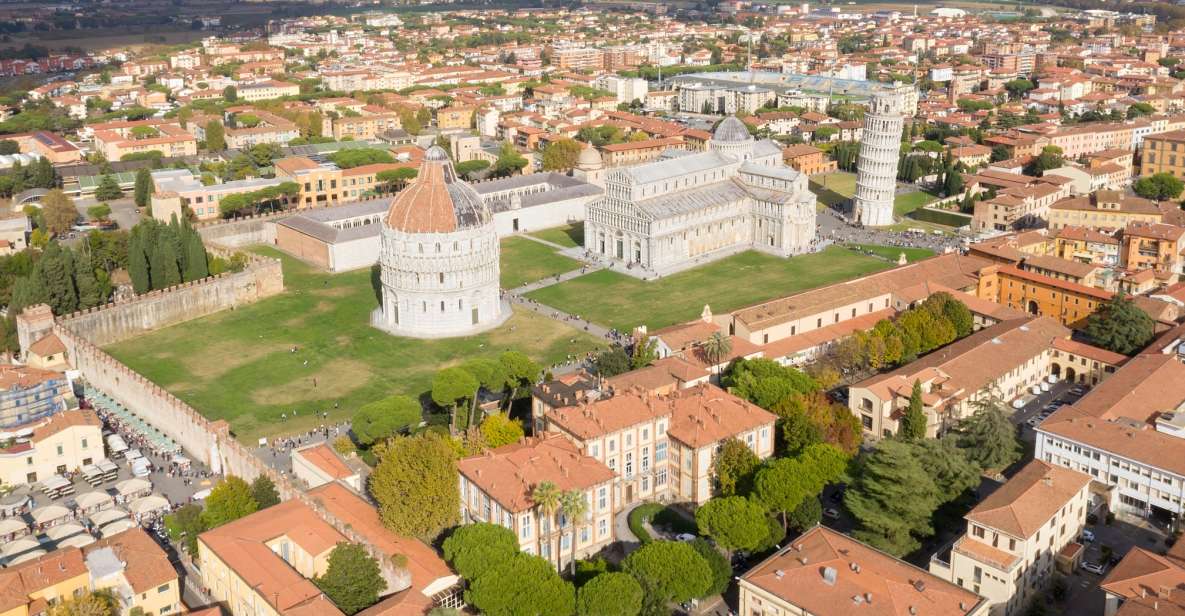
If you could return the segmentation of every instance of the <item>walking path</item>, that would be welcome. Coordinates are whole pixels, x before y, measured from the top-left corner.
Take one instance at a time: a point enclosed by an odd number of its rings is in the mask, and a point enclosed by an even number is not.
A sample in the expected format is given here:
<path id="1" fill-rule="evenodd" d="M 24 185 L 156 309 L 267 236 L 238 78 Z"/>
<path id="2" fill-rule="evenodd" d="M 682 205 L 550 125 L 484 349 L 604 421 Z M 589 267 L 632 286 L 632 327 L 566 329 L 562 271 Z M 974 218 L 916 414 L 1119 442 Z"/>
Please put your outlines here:
<path id="1" fill-rule="evenodd" d="M 551 247 L 559 251 L 565 251 L 570 249 L 571 247 L 556 243 L 524 233 L 519 233 L 517 236 Z"/>

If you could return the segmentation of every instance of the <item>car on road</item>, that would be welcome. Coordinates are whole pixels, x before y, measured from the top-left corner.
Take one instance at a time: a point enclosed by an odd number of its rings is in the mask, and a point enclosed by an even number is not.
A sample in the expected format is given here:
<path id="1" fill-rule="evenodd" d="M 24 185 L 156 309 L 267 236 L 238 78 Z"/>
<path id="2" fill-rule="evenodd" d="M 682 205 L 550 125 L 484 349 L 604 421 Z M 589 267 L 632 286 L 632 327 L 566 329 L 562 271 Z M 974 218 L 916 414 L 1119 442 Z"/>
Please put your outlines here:
<path id="1" fill-rule="evenodd" d="M 676 536 L 676 540 L 684 542 L 688 542 L 693 541 L 696 537 L 695 535 L 687 533 L 682 533 L 677 535 Z"/>
<path id="2" fill-rule="evenodd" d="M 1104 574 L 1106 568 L 1104 564 L 1089 562 L 1082 562 L 1081 568 L 1086 571 L 1100 575 Z"/>
<path id="3" fill-rule="evenodd" d="M 1088 529 L 1083 529 L 1082 534 L 1082 541 L 1088 543 L 1095 542 L 1095 535 L 1092 530 Z"/>
<path id="4" fill-rule="evenodd" d="M 823 516 L 829 519 L 835 520 L 839 519 L 840 515 L 838 510 L 834 508 L 825 508 L 822 513 Z"/>
<path id="5" fill-rule="evenodd" d="M 1032 417 L 1025 423 L 1032 427 L 1036 427 L 1042 420 L 1041 418 L 1037 417 Z"/>

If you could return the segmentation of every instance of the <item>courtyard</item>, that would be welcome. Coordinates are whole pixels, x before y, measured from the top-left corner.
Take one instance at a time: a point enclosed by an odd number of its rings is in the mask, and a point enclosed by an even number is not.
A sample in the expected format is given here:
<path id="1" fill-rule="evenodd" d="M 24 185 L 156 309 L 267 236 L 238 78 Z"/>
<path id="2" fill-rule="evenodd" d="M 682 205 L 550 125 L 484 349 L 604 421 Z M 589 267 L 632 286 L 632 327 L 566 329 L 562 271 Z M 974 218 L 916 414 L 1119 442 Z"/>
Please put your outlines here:
<path id="1" fill-rule="evenodd" d="M 196 408 L 209 419 L 226 419 L 237 436 L 248 443 L 260 437 L 302 432 L 323 423 L 336 423 L 348 418 L 358 406 L 395 394 L 419 396 L 428 390 L 435 371 L 478 357 L 493 357 L 506 350 L 521 350 L 547 367 L 601 347 L 602 341 L 541 315 L 519 310 L 500 328 L 473 337 L 426 340 L 393 337 L 369 326 L 369 315 L 379 305 L 369 269 L 335 275 L 322 272 L 271 248 L 256 248 L 257 253 L 282 259 L 287 291 L 262 301 L 164 329 L 106 348 L 113 356 Z M 328 421 L 315 417 L 316 412 L 329 412 Z"/>
<path id="2" fill-rule="evenodd" d="M 752 251 L 743 253 L 656 280 L 642 281 L 614 270 L 600 270 L 528 293 L 525 297 L 602 325 L 627 332 L 643 323 L 653 330 L 697 318 L 706 303 L 718 314 L 766 300 L 876 272 L 893 266 L 887 261 L 839 247 L 829 247 L 822 252 L 785 259 Z"/>

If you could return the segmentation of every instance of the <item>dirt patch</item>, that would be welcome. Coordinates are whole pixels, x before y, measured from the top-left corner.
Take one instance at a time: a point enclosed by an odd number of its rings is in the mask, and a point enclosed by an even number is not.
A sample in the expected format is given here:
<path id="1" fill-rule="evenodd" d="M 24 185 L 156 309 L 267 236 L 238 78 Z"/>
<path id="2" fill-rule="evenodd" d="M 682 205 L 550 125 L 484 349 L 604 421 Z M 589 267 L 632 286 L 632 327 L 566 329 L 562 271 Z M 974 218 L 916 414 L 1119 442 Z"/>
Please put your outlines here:
<path id="1" fill-rule="evenodd" d="M 195 381 L 210 381 L 236 368 L 253 362 L 275 352 L 286 350 L 283 344 L 274 342 L 231 340 L 225 340 L 202 348 L 199 352 L 177 359 L 190 373 Z"/>
<path id="2" fill-rule="evenodd" d="M 359 387 L 363 386 L 371 377 L 371 366 L 363 362 L 347 359 L 333 359 L 324 365 L 315 367 L 304 367 L 293 370 L 293 378 L 286 382 L 255 390 L 251 394 L 251 398 L 254 403 L 262 405 L 275 405 L 294 404 L 316 399 L 339 398 Z"/>

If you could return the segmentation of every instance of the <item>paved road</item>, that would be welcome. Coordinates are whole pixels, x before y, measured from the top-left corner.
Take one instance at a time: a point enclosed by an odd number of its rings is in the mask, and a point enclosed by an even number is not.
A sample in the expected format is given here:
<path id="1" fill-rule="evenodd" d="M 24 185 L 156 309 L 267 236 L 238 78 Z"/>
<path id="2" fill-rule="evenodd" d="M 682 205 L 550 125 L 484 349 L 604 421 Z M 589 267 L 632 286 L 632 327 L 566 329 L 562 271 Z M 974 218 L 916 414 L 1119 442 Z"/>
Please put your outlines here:
<path id="1" fill-rule="evenodd" d="M 106 202 L 112 209 L 111 219 L 122 229 L 129 230 L 141 220 L 141 215 L 137 211 L 132 198 L 127 197 Z M 75 204 L 81 216 L 87 217 L 87 209 L 100 202 L 92 197 L 85 198 L 75 199 Z"/>

